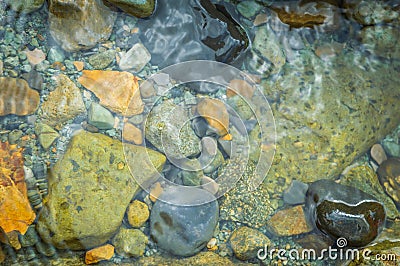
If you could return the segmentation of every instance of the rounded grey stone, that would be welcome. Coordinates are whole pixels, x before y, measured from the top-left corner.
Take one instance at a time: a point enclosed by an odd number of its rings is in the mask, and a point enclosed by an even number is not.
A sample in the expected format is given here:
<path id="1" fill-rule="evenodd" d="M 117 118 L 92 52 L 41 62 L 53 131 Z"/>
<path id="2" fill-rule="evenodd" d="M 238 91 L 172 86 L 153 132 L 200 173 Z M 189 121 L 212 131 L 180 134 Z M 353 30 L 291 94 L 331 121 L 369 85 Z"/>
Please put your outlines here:
<path id="1" fill-rule="evenodd" d="M 165 190 L 153 206 L 150 219 L 151 227 L 151 234 L 153 238 L 161 248 L 175 255 L 182 256 L 190 256 L 195 254 L 203 248 L 211 238 L 218 221 L 219 213 L 218 203 L 213 195 L 207 191 L 202 189 L 191 187 L 170 187 Z M 209 203 L 198 205 L 199 203 L 204 202 L 204 198 L 208 199 Z"/>

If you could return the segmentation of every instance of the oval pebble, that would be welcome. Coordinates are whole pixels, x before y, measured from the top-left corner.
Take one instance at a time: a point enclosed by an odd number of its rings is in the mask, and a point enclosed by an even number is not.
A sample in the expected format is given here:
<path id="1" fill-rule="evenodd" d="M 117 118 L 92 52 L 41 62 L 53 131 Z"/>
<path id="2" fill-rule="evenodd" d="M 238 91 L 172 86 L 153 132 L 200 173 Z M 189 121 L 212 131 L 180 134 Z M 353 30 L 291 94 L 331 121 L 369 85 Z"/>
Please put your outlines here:
<path id="1" fill-rule="evenodd" d="M 208 241 L 212 238 L 214 230 L 217 224 L 219 215 L 219 210 L 218 203 L 213 195 L 205 190 L 193 187 L 168 187 L 162 194 L 159 200 L 156 201 L 151 212 L 150 222 L 151 224 L 151 235 L 159 247 L 175 255 L 182 256 L 190 256 L 195 254 L 207 245 Z M 208 203 L 199 205 L 204 199 L 208 199 Z"/>

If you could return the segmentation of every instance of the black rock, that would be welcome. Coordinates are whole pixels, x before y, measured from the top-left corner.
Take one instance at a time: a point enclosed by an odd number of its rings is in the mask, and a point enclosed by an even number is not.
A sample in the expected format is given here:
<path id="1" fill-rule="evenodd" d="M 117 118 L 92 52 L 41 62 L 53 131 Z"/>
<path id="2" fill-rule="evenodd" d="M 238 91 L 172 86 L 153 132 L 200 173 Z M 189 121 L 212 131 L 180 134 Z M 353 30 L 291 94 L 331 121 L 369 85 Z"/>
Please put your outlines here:
<path id="1" fill-rule="evenodd" d="M 373 241 L 382 230 L 384 226 L 386 216 L 384 206 L 372 196 L 356 188 L 339 184 L 331 180 L 319 180 L 310 184 L 306 194 L 306 213 L 310 223 L 317 227 L 321 231 L 334 239 L 343 238 L 347 239 L 347 246 L 358 247 L 364 246 Z"/>

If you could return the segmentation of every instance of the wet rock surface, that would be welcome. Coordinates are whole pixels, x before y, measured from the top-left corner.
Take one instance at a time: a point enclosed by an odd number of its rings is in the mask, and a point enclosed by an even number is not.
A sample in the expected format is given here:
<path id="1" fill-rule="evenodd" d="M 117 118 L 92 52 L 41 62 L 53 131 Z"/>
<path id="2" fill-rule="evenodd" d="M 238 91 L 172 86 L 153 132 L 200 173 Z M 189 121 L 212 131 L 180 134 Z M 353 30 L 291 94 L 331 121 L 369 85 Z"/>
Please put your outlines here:
<path id="1" fill-rule="evenodd" d="M 271 242 L 268 238 L 259 231 L 245 226 L 240 228 L 233 232 L 232 236 L 230 238 L 230 244 L 236 257 L 241 260 L 248 260 L 257 257 L 257 253 L 259 249 L 263 249 L 266 246 L 270 246 Z"/>
<path id="2" fill-rule="evenodd" d="M 114 237 L 112 241 L 113 244 L 117 253 L 125 257 L 138 257 L 144 254 L 145 247 L 148 242 L 147 236 L 141 231 L 137 229 L 131 229 L 121 228 L 118 232 Z"/>
<path id="3" fill-rule="evenodd" d="M 51 0 L 49 3 L 49 17 L 48 19 L 51 35 L 65 51 L 76 51 L 93 47 L 99 42 L 108 39 L 111 34 L 112 29 L 116 16 L 114 12 L 104 5 L 102 1 L 94 0 L 63 1 L 55 0 Z"/>
<path id="4" fill-rule="evenodd" d="M 385 161 L 381 164 L 377 171 L 379 178 L 379 180 L 386 193 L 390 196 L 396 205 L 398 210 L 400 207 L 400 170 L 400 158 L 396 157 L 392 157 Z"/>
<path id="5" fill-rule="evenodd" d="M 159 150 L 168 156 L 181 159 L 187 157 L 196 155 L 200 153 L 200 141 L 187 121 L 190 121 L 188 113 L 181 105 L 176 105 L 170 100 L 163 102 L 152 109 L 146 120 L 145 131 L 145 138 Z"/>
<path id="6" fill-rule="evenodd" d="M 366 245 L 376 238 L 383 228 L 385 224 L 386 215 L 384 206 L 380 203 L 372 196 L 356 188 L 342 185 L 330 180 L 320 180 L 310 184 L 306 197 L 306 214 L 310 223 L 326 234 L 335 239 L 342 237 L 346 239 L 349 246 L 359 247 Z"/>
<path id="7" fill-rule="evenodd" d="M 269 219 L 267 223 L 267 227 L 272 234 L 279 236 L 287 236 L 303 234 L 310 232 L 314 228 L 308 223 L 302 206 L 298 205 L 299 206 L 292 207 L 287 209 L 281 210 L 276 213 Z"/>
<path id="8" fill-rule="evenodd" d="M 151 235 L 159 247 L 175 255 L 182 256 L 190 256 L 195 254 L 205 247 L 207 243 L 211 238 L 218 221 L 219 212 L 218 203 L 212 194 L 205 190 L 196 188 L 170 188 L 165 190 L 162 194 L 162 198 L 168 201 L 180 205 L 174 205 L 157 200 L 152 209 L 150 218 L 151 228 Z M 205 199 L 212 200 L 208 204 L 197 205 Z"/>
<path id="9" fill-rule="evenodd" d="M 153 12 L 155 8 L 155 0 L 108 0 L 108 2 L 112 3 L 125 12 L 136 17 L 141 18 L 147 17 L 151 15 Z"/>
<path id="10" fill-rule="evenodd" d="M 37 229 L 43 239 L 62 249 L 68 248 L 76 250 L 94 247 L 105 243 L 117 230 L 121 224 L 126 209 L 131 199 L 139 189 L 125 164 L 125 159 L 122 148 L 122 143 L 101 134 L 97 134 L 81 131 L 72 139 L 68 149 L 61 160 L 60 159 L 51 171 L 48 199 L 40 214 Z M 141 166 L 140 154 L 147 152 L 145 147 L 131 146 L 136 155 L 129 158 L 135 161 L 142 174 L 152 176 L 151 169 Z M 118 167 L 122 163 L 122 167 Z"/>
<path id="11" fill-rule="evenodd" d="M 80 90 L 78 88 L 72 80 L 65 75 L 61 74 L 55 77 L 56 82 L 55 89 L 49 95 L 46 101 L 42 104 L 40 116 L 41 116 L 43 122 L 51 126 L 60 128 L 63 125 L 69 120 L 80 114 L 84 113 L 86 111 Z"/>

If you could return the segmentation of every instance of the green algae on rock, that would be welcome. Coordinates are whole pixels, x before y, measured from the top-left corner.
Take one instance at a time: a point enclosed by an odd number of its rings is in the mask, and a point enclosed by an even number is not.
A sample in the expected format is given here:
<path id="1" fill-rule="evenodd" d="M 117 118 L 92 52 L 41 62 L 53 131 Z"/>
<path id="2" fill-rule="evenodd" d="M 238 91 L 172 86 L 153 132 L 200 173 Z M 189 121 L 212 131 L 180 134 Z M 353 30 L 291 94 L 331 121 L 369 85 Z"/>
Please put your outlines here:
<path id="1" fill-rule="evenodd" d="M 37 230 L 43 239 L 61 249 L 69 248 L 75 250 L 90 248 L 103 244 L 115 233 L 121 224 L 126 209 L 133 196 L 138 192 L 139 188 L 126 165 L 122 143 L 104 135 L 80 131 L 73 137 L 65 154 L 54 166 L 49 177 L 49 193 L 43 208 L 40 213 L 37 225 Z M 155 159 L 151 160 L 159 170 L 165 162 L 165 157 L 161 154 L 141 146 L 125 145 L 125 150 L 130 149 L 128 160 L 134 160 L 137 173 L 150 177 L 156 170 L 143 164 L 143 157 L 149 153 Z"/>
<path id="2" fill-rule="evenodd" d="M 283 191 L 290 183 L 293 178 L 306 183 L 315 181 L 323 177 L 329 179 L 336 177 L 358 156 L 364 153 L 376 142 L 394 129 L 400 122 L 400 106 L 398 102 L 400 95 L 400 89 L 397 85 L 400 81 L 400 77 L 397 71 L 393 66 L 377 63 L 373 61 L 368 62 L 369 67 L 375 71 L 367 71 L 351 62 L 355 55 L 349 52 L 335 58 L 333 62 L 337 67 L 328 69 L 324 62 L 312 54 L 305 51 L 300 60 L 284 67 L 284 75 L 275 82 L 263 82 L 264 93 L 271 98 L 271 108 L 275 116 L 277 134 L 276 151 L 274 160 L 265 182 L 272 190 Z M 282 178 L 286 181 L 282 185 L 278 184 Z"/>

